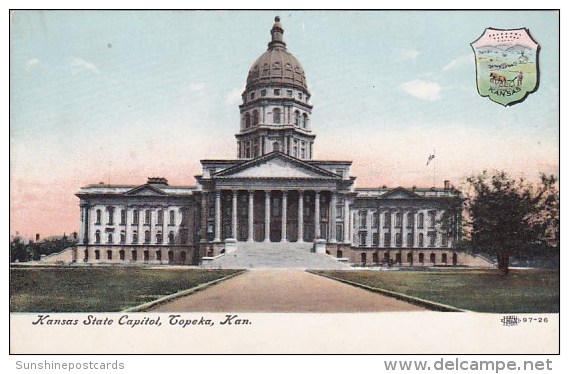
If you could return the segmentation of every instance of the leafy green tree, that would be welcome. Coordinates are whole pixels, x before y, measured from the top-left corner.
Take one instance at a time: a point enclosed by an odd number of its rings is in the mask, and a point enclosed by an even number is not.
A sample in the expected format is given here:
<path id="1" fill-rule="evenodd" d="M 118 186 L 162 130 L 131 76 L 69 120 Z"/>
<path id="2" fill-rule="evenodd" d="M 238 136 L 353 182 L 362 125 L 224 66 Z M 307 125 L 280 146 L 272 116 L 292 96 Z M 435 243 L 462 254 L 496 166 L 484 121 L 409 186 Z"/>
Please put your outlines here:
<path id="1" fill-rule="evenodd" d="M 557 179 L 553 176 L 541 175 L 539 184 L 533 185 L 526 182 L 523 178 L 513 179 L 502 171 L 497 171 L 491 174 L 484 170 L 482 174 L 470 177 L 466 180 L 471 188 L 471 193 L 465 204 L 468 218 L 470 240 L 472 248 L 497 256 L 498 266 L 504 274 L 508 273 L 510 256 L 523 254 L 534 253 L 539 250 L 555 248 L 558 244 L 559 234 L 559 193 Z"/>

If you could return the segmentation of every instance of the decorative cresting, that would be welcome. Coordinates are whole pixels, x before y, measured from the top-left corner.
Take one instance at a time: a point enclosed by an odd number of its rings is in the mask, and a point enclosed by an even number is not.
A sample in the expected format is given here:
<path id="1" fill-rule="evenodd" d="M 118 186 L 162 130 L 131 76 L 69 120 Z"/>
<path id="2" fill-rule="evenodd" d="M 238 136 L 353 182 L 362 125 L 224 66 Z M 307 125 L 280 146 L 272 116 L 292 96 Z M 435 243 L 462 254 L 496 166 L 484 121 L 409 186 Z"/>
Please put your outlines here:
<path id="1" fill-rule="evenodd" d="M 243 102 L 240 106 L 241 123 L 239 132 L 236 136 L 238 149 L 237 156 L 242 159 L 252 159 L 274 151 L 278 151 L 299 159 L 309 160 L 313 158 L 313 152 L 312 148 L 315 137 L 311 130 L 311 125 L 310 121 L 312 106 L 309 102 L 310 97 L 303 68 L 295 57 L 287 51 L 286 44 L 283 39 L 284 31 L 279 17 L 275 17 L 275 22 L 271 30 L 271 40 L 268 44 L 268 49 L 254 62 L 249 71 L 246 84 L 246 88 L 242 95 Z"/>

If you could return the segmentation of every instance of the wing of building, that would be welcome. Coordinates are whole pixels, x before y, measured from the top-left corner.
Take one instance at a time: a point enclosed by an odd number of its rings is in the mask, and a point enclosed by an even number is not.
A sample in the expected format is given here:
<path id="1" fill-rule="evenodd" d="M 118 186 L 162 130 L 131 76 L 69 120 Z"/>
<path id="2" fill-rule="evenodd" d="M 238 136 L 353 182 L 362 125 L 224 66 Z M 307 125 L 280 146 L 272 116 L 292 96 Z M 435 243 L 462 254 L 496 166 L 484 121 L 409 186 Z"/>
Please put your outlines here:
<path id="1" fill-rule="evenodd" d="M 272 28 L 268 48 L 251 66 L 239 108 L 241 121 L 236 135 L 237 159 L 202 160 L 203 174 L 196 176 L 196 186 L 170 186 L 165 178 L 149 178 L 145 184 L 135 186 L 99 184 L 82 187 L 78 193 L 81 209 L 80 243 L 73 252 L 72 261 L 80 263 L 199 264 L 225 254 L 262 243 L 263 248 L 299 249 L 340 258 L 353 264 L 368 265 L 390 264 L 407 265 L 459 265 L 472 263 L 473 257 L 454 250 L 453 245 L 460 237 L 461 195 L 446 181 L 443 188 L 355 188 L 356 178 L 350 174 L 351 161 L 313 160 L 313 149 L 316 136 L 311 119 L 313 109 L 304 71 L 298 60 L 288 51 L 283 38 L 284 31 L 278 16 Z"/>

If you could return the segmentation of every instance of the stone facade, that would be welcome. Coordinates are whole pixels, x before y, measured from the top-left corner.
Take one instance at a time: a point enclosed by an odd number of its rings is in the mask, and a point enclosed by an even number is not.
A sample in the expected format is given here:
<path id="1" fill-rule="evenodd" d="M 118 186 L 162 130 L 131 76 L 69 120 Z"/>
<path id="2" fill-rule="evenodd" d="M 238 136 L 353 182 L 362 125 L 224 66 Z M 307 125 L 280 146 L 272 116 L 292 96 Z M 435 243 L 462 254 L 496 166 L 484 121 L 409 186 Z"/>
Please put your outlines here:
<path id="1" fill-rule="evenodd" d="M 355 177 L 350 175 L 351 161 L 313 160 L 314 131 L 311 122 L 312 109 L 304 71 L 296 58 L 287 51 L 280 20 L 276 17 L 268 49 L 251 67 L 239 109 L 241 121 L 237 135 L 237 158 L 230 160 L 202 160 L 202 174 L 196 177 L 196 186 L 169 186 L 165 178 L 149 178 L 146 184 L 138 186 L 108 185 L 89 185 L 78 191 L 81 209 L 80 243 L 75 250 L 74 261 L 92 263 L 153 264 L 200 264 L 204 258 L 209 259 L 240 248 L 240 243 L 262 242 L 269 246 L 274 243 L 317 243 L 318 250 L 358 265 L 442 266 L 474 264 L 470 257 L 453 249 L 453 244 L 460 239 L 461 196 L 447 181 L 443 188 L 355 188 Z"/>

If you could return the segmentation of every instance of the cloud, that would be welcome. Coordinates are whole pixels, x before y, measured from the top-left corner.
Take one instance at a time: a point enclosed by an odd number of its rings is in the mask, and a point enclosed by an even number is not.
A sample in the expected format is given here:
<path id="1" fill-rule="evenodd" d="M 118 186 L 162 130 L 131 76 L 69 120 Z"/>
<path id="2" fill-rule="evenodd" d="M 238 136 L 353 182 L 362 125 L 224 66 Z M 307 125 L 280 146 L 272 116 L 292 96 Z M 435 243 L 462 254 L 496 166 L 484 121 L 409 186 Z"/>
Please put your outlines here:
<path id="1" fill-rule="evenodd" d="M 35 66 L 39 64 L 39 59 L 35 58 L 31 58 L 26 64 L 26 70 L 30 70 L 35 67 Z"/>
<path id="2" fill-rule="evenodd" d="M 402 48 L 398 50 L 398 52 L 400 56 L 406 59 L 415 59 L 420 53 L 419 51 L 411 49 L 406 49 Z"/>
<path id="3" fill-rule="evenodd" d="M 458 68 L 469 65 L 474 61 L 473 55 L 472 54 L 468 54 L 454 59 L 452 60 L 442 68 L 442 71 L 447 71 L 449 70 Z"/>
<path id="4" fill-rule="evenodd" d="M 100 72 L 96 65 L 90 62 L 77 57 L 73 57 L 70 63 L 71 66 L 81 68 L 86 70 L 91 71 L 97 74 L 101 73 Z"/>
<path id="5" fill-rule="evenodd" d="M 206 85 L 203 83 L 191 83 L 188 87 L 189 91 L 193 92 L 200 91 L 204 89 Z"/>
<path id="6" fill-rule="evenodd" d="M 242 99 L 241 95 L 243 91 L 243 89 L 237 88 L 229 92 L 227 96 L 226 95 L 226 100 L 227 104 L 235 104 L 239 103 Z"/>
<path id="7" fill-rule="evenodd" d="M 414 97 L 422 100 L 431 101 L 437 101 L 440 97 L 441 86 L 436 82 L 420 80 L 413 80 L 402 84 L 401 87 L 406 93 Z"/>

